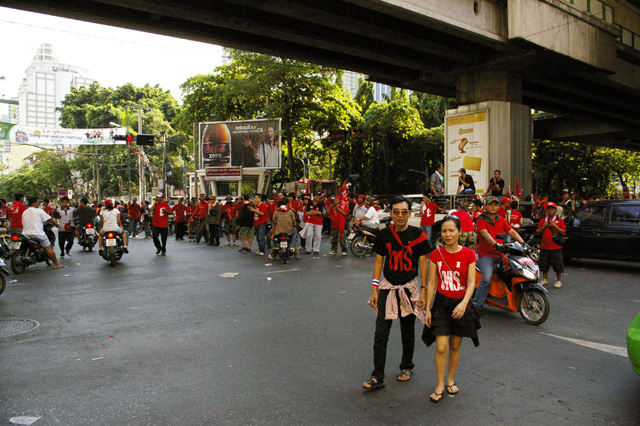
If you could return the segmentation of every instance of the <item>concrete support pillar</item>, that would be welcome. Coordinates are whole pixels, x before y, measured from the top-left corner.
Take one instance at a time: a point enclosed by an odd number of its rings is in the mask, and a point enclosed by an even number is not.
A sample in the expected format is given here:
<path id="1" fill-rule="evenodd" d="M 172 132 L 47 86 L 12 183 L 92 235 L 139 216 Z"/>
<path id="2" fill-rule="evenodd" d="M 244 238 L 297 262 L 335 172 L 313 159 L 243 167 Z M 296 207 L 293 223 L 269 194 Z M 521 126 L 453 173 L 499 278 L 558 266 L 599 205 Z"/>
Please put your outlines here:
<path id="1" fill-rule="evenodd" d="M 532 119 L 529 107 L 518 103 L 490 101 L 471 104 L 447 111 L 445 119 L 445 183 L 447 194 L 455 194 L 457 187 L 457 173 L 460 168 L 466 168 L 468 173 L 474 178 L 477 193 L 485 193 L 494 170 L 499 169 L 506 184 L 504 192 L 513 191 L 516 177 L 519 183 L 523 196 L 531 195 L 532 186 Z"/>
<path id="2" fill-rule="evenodd" d="M 457 101 L 459 105 L 491 101 L 511 102 L 522 103 L 522 82 L 520 76 L 512 72 L 504 70 L 475 70 L 467 73 L 460 77 L 456 83 L 457 97 Z"/>

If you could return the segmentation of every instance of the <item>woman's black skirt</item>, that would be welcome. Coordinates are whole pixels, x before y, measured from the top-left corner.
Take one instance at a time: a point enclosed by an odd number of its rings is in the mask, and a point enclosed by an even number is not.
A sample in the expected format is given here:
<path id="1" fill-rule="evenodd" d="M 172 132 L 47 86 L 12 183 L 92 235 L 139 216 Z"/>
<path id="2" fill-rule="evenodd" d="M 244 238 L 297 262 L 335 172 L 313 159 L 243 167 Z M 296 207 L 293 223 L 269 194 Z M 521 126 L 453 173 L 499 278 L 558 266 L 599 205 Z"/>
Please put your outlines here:
<path id="1" fill-rule="evenodd" d="M 436 336 L 454 336 L 471 338 L 475 346 L 479 346 L 479 342 L 477 334 L 477 330 L 481 328 L 478 311 L 472 307 L 467 307 L 465 313 L 461 319 L 453 319 L 452 312 L 463 299 L 453 299 L 436 292 L 434 303 L 431 309 L 431 327 L 424 326 L 422 336 L 422 340 L 429 347 L 435 340 Z"/>

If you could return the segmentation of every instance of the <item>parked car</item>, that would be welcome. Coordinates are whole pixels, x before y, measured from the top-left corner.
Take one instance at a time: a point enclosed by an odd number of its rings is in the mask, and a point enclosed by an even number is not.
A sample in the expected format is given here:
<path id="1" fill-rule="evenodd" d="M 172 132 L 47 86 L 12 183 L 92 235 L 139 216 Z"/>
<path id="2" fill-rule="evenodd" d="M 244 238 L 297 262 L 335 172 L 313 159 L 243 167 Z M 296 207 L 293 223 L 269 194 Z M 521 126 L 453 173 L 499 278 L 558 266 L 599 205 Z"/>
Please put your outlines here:
<path id="1" fill-rule="evenodd" d="M 421 218 L 420 215 L 420 207 L 423 200 L 423 194 L 409 194 L 402 196 L 408 199 L 412 202 L 411 209 L 411 214 L 407 224 L 412 225 L 410 226 L 420 227 Z M 387 210 L 378 210 L 378 216 L 381 221 L 385 217 L 389 216 L 390 212 Z M 442 219 L 445 215 L 438 212 L 435 216 L 435 221 Z"/>
<path id="2" fill-rule="evenodd" d="M 567 230 L 566 236 L 567 240 L 563 248 L 563 255 L 566 260 L 573 258 L 584 258 L 629 261 L 640 261 L 640 200 L 603 200 L 589 203 L 579 208 L 564 219 Z M 539 249 L 540 238 L 535 235 L 536 224 L 521 228 L 519 232 L 532 248 Z"/>
<path id="3" fill-rule="evenodd" d="M 628 356 L 632 364 L 632 367 L 637 374 L 640 375 L 640 314 L 638 314 L 632 322 L 628 330 L 627 337 L 627 346 Z"/>

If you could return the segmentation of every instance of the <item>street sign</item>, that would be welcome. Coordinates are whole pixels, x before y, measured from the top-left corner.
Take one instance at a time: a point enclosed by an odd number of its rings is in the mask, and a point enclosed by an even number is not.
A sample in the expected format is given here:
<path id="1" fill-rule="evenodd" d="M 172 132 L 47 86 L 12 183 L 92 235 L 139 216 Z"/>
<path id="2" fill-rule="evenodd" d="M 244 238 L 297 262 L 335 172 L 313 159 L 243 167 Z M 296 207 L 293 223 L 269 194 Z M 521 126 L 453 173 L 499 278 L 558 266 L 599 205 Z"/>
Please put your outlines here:
<path id="1" fill-rule="evenodd" d="M 242 180 L 242 167 L 205 167 L 205 181 L 238 181 Z"/>
<path id="2" fill-rule="evenodd" d="M 67 195 L 67 189 L 63 188 L 58 188 L 58 195 L 59 197 L 63 197 L 63 196 Z"/>

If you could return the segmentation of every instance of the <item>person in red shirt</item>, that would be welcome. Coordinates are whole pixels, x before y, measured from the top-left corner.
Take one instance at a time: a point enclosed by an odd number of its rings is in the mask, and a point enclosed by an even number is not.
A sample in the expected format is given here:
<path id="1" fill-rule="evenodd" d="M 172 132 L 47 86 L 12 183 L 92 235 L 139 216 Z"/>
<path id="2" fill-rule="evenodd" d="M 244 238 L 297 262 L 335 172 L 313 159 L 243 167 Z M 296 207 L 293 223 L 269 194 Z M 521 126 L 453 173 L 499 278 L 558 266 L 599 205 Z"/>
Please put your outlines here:
<path id="1" fill-rule="evenodd" d="M 478 235 L 477 240 L 478 267 L 481 273 L 482 277 L 474 296 L 472 302 L 475 307 L 481 308 L 486 300 L 488 293 L 490 284 L 495 268 L 496 263 L 501 259 L 499 252 L 502 251 L 502 240 L 497 238 L 497 234 L 507 234 L 520 243 L 527 249 L 528 247 L 518 233 L 502 218 L 497 213 L 499 206 L 499 198 L 490 195 L 486 200 L 485 212 L 480 215 L 476 220 L 476 224 Z"/>
<path id="2" fill-rule="evenodd" d="M 501 198 L 500 203 L 500 207 L 498 211 L 498 215 L 504 219 L 506 219 L 508 209 L 509 210 L 510 209 L 511 201 L 508 197 L 505 196 Z"/>
<path id="3" fill-rule="evenodd" d="M 505 218 L 510 225 L 517 231 L 522 225 L 522 213 L 518 209 L 518 201 L 512 201 L 509 209 L 507 210 Z"/>
<path id="4" fill-rule="evenodd" d="M 546 204 L 546 217 L 541 220 L 535 233 L 542 236 L 540 247 L 540 254 L 538 263 L 543 276 L 543 285 L 547 285 L 548 272 L 551 264 L 556 274 L 556 281 L 553 287 L 558 288 L 562 288 L 561 276 L 564 269 L 562 247 L 553 241 L 553 234 L 566 235 L 566 227 L 563 219 L 556 215 L 557 207 L 555 203 L 550 202 Z"/>
<path id="5" fill-rule="evenodd" d="M 329 215 L 331 223 L 331 250 L 329 254 L 332 255 L 340 256 L 340 252 L 343 256 L 347 256 L 347 249 L 345 245 L 345 239 L 344 230 L 347 217 L 349 213 L 348 207 L 341 208 L 342 196 L 336 196 L 333 201 L 329 209 Z"/>
<path id="6" fill-rule="evenodd" d="M 206 199 L 205 194 L 201 193 L 199 196 L 199 201 L 196 206 L 196 210 L 193 212 L 191 217 L 197 217 L 198 223 L 198 231 L 196 239 L 196 244 L 200 244 L 200 240 L 204 235 L 205 241 L 209 241 L 206 235 L 207 230 L 205 221 L 208 211 L 209 207 L 209 203 Z"/>
<path id="7" fill-rule="evenodd" d="M 471 217 L 467 210 L 467 202 L 462 199 L 460 204 L 461 210 L 454 210 L 450 212 L 450 215 L 456 216 L 459 220 L 461 225 L 461 232 L 459 242 L 460 246 L 466 247 L 474 251 L 476 250 L 476 237 L 475 226 Z"/>
<path id="8" fill-rule="evenodd" d="M 11 232 L 22 232 L 22 216 L 23 212 L 27 210 L 28 207 L 22 203 L 23 194 L 15 194 L 14 201 L 9 211 L 9 219 L 11 227 Z"/>
<path id="9" fill-rule="evenodd" d="M 53 216 L 53 210 L 51 206 L 50 205 L 50 201 L 47 199 L 43 199 L 43 209 L 49 216 Z"/>
<path id="10" fill-rule="evenodd" d="M 130 233 L 132 234 L 132 238 L 136 238 L 137 234 L 139 230 L 138 228 L 140 224 L 141 214 L 141 206 L 137 203 L 137 199 L 138 198 L 134 197 L 128 207 L 128 214 L 130 221 Z"/>
<path id="11" fill-rule="evenodd" d="M 254 221 L 253 226 L 257 235 L 258 247 L 256 254 L 263 256 L 266 249 L 266 226 L 268 218 L 268 206 L 263 201 L 263 196 L 260 194 L 256 194 L 254 198 L 255 203 L 255 207 L 251 207 L 248 209 L 254 213 Z"/>
<path id="12" fill-rule="evenodd" d="M 310 254 L 313 248 L 314 255 L 319 255 L 322 234 L 323 220 L 323 213 L 324 205 L 321 198 L 322 194 L 320 193 L 313 194 L 313 202 L 308 203 L 305 209 L 304 216 L 304 220 L 307 230 L 305 234 L 305 254 Z"/>
<path id="13" fill-rule="evenodd" d="M 166 256 L 166 244 L 168 233 L 168 229 L 169 215 L 173 210 L 169 204 L 164 199 L 164 193 L 157 193 L 154 203 L 149 210 L 153 213 L 152 222 L 152 232 L 154 244 L 157 250 L 156 255 Z"/>
<path id="14" fill-rule="evenodd" d="M 236 241 L 236 212 L 237 206 L 233 202 L 233 198 L 227 195 L 225 204 L 221 205 L 222 212 L 222 216 L 224 223 L 224 230 L 227 240 L 227 242 L 223 245 L 227 246 L 231 246 L 231 237 L 233 240 L 233 245 L 238 247 L 238 243 Z"/>
<path id="15" fill-rule="evenodd" d="M 188 235 L 189 241 L 193 241 L 197 232 L 198 216 L 193 214 L 197 211 L 196 202 L 196 198 L 192 197 L 187 207 L 186 214 L 188 221 Z"/>
<path id="16" fill-rule="evenodd" d="M 484 212 L 484 207 L 482 201 L 478 199 L 474 199 L 473 201 L 472 210 L 471 216 L 474 221 Z"/>
<path id="17" fill-rule="evenodd" d="M 173 208 L 174 215 L 175 219 L 176 229 L 176 240 L 184 240 L 184 235 L 186 230 L 187 224 L 187 219 L 186 215 L 187 211 L 187 207 L 183 204 L 184 200 L 183 198 L 179 198 L 177 204 Z"/>
<path id="18" fill-rule="evenodd" d="M 453 216 L 447 216 L 442 222 L 441 235 L 445 245 L 431 252 L 429 259 L 429 278 L 427 287 L 423 289 L 418 301 L 418 309 L 425 309 L 425 323 L 428 328 L 425 344 L 430 345 L 436 341 L 435 361 L 437 385 L 430 397 L 431 402 L 440 402 L 445 391 L 451 396 L 460 392 L 455 383 L 455 373 L 459 362 L 462 337 L 472 338 L 476 348 L 479 344 L 474 310 L 467 309 L 475 287 L 476 268 L 476 257 L 473 250 L 458 245 L 462 227 L 459 220 Z M 445 372 L 448 357 L 449 363 L 449 371 L 445 382 Z"/>
<path id="19" fill-rule="evenodd" d="M 432 227 L 435 222 L 435 214 L 438 212 L 446 213 L 446 211 L 442 209 L 436 204 L 431 201 L 431 196 L 428 194 L 423 194 L 423 200 L 420 207 L 420 212 L 418 213 L 421 218 L 420 225 L 424 231 L 429 241 L 429 245 L 433 248 L 433 244 L 431 242 L 432 237 L 431 234 Z"/>

